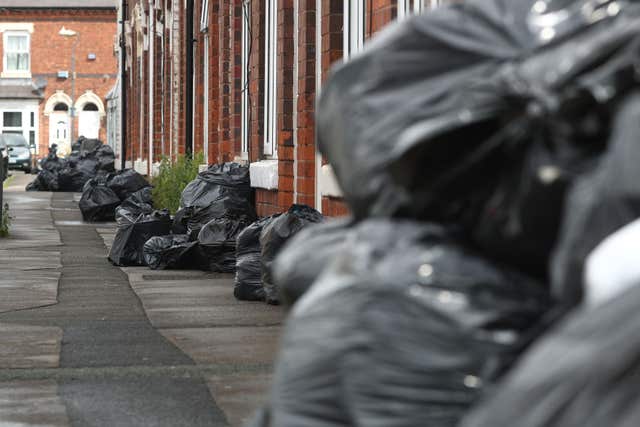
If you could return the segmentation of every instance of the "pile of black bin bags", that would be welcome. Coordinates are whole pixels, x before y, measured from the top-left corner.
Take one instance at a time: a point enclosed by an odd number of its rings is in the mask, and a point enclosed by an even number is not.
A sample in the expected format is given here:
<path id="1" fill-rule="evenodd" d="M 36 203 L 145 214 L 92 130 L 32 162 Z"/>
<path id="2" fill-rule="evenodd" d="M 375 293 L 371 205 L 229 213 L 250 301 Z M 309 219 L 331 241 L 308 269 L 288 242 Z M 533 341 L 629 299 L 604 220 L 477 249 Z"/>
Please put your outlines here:
<path id="1" fill-rule="evenodd" d="M 182 192 L 179 209 L 169 230 L 146 241 L 143 247 L 143 260 L 151 269 L 201 269 L 207 271 L 230 273 L 235 272 L 236 256 L 236 236 L 257 219 L 253 203 L 253 192 L 250 186 L 248 167 L 233 162 L 210 166 L 207 170 L 200 173 Z"/>
<path id="2" fill-rule="evenodd" d="M 464 420 L 464 427 L 632 426 L 640 411 L 634 387 L 640 352 L 634 320 L 640 304 L 636 287 L 599 306 L 576 310 L 584 298 L 586 265 L 616 231 L 640 217 L 640 101 L 637 66 L 640 55 L 640 3 L 580 0 L 469 0 L 391 25 L 348 62 L 335 68 L 323 91 L 317 114 L 318 143 L 333 168 L 354 218 L 310 227 L 292 239 L 272 264 L 274 284 L 292 308 L 282 339 L 270 396 L 252 426 L 458 426 Z M 633 285 L 640 283 L 636 267 Z"/>
<path id="3" fill-rule="evenodd" d="M 72 151 L 68 158 L 59 158 L 56 152 L 58 147 L 53 144 L 47 157 L 41 161 L 40 171 L 35 179 L 26 187 L 26 191 L 48 191 L 81 192 L 88 181 L 115 171 L 115 156 L 111 147 L 103 144 L 100 140 L 81 137 L 72 146 Z"/>
<path id="4" fill-rule="evenodd" d="M 111 173 L 106 175 L 100 175 L 86 182 L 83 189 L 79 205 L 84 220 L 89 222 L 112 221 L 116 218 L 116 209 L 123 204 L 131 204 L 142 203 L 151 204 L 151 190 L 150 185 L 144 177 L 135 171 L 130 169 L 125 169 L 120 171 Z M 142 195 L 136 193 L 148 187 L 148 189 L 143 199 L 139 200 Z"/>

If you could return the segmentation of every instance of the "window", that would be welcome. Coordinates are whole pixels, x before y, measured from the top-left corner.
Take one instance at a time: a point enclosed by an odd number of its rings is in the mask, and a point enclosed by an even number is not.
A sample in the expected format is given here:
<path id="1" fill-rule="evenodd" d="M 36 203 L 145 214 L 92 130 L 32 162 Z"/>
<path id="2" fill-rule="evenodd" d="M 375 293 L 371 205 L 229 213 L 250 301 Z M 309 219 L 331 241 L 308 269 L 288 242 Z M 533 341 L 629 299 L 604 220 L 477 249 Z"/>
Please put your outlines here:
<path id="1" fill-rule="evenodd" d="M 15 134 L 22 135 L 31 144 L 35 144 L 37 137 L 37 126 L 38 126 L 36 113 L 37 109 L 37 105 L 30 107 L 26 107 L 21 110 L 5 110 L 0 113 L 0 133 L 7 134 Z"/>
<path id="2" fill-rule="evenodd" d="M 210 66 L 209 59 L 209 35 L 205 34 L 203 46 L 204 50 L 203 57 L 203 90 L 204 96 L 202 120 L 203 128 L 204 163 L 209 165 L 209 87 L 209 83 L 210 75 L 209 70 Z"/>
<path id="3" fill-rule="evenodd" d="M 67 105 L 63 103 L 59 103 L 55 105 L 53 110 L 56 111 L 68 111 L 69 109 L 68 105 Z"/>
<path id="4" fill-rule="evenodd" d="M 347 59 L 353 54 L 361 50 L 364 44 L 365 0 L 344 0 L 344 11 L 343 15 L 344 19 L 344 32 L 344 46 L 343 48 L 344 58 Z"/>
<path id="5" fill-rule="evenodd" d="M 248 152 L 249 132 L 249 123 L 250 119 L 249 112 L 249 63 L 251 47 L 251 41 L 250 36 L 251 32 L 250 23 L 250 4 L 249 0 L 243 0 L 242 7 L 242 59 L 241 82 L 242 91 L 241 98 L 241 153 L 244 157 Z"/>
<path id="6" fill-rule="evenodd" d="M 28 32 L 16 31 L 6 31 L 4 34 L 4 71 L 8 73 L 28 73 L 30 70 L 30 37 Z"/>
<path id="7" fill-rule="evenodd" d="M 22 126 L 22 112 L 4 112 L 3 115 L 3 127 L 16 127 L 18 128 Z"/>
<path id="8" fill-rule="evenodd" d="M 443 3 L 443 0 L 398 0 L 398 19 L 402 19 L 408 17 L 413 14 L 418 14 L 426 10 L 434 8 Z"/>
<path id="9" fill-rule="evenodd" d="M 276 2 L 266 1 L 265 26 L 265 71 L 264 90 L 265 94 L 264 99 L 264 155 L 277 156 L 277 110 L 276 106 L 277 84 L 277 7 Z"/>
<path id="10" fill-rule="evenodd" d="M 207 0 L 203 0 L 202 5 L 201 15 L 200 22 L 200 32 L 204 32 L 208 31 L 209 21 L 209 1 Z"/>
<path id="11" fill-rule="evenodd" d="M 88 103 L 83 106 L 83 111 L 99 111 L 98 107 L 93 103 Z"/>

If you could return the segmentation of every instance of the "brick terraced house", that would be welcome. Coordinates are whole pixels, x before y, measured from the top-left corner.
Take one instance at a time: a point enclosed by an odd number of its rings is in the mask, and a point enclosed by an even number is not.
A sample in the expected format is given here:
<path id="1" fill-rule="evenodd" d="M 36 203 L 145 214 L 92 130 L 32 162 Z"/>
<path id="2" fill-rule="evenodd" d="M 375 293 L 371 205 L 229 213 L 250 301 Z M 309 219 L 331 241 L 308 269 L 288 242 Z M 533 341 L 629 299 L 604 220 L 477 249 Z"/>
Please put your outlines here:
<path id="1" fill-rule="evenodd" d="M 144 173 L 153 173 L 162 156 L 174 156 L 184 153 L 203 152 L 207 164 L 231 161 L 250 163 L 252 186 L 256 188 L 256 202 L 259 215 L 266 215 L 285 210 L 293 203 L 309 204 L 330 217 L 348 214 L 329 166 L 324 164 L 316 149 L 314 115 L 316 97 L 334 62 L 345 60 L 363 47 L 369 37 L 391 22 L 437 6 L 440 2 L 432 0 L 120 0 L 122 62 L 125 133 L 124 142 L 127 164 Z"/>
<path id="2" fill-rule="evenodd" d="M 0 21 L 2 68 L 0 72 L 0 133 L 21 133 L 33 146 L 39 158 L 44 156 L 52 143 L 59 144 L 62 153 L 69 150 L 71 141 L 81 135 L 106 140 L 106 95 L 114 87 L 118 76 L 117 59 L 116 0 L 0 0 Z"/>

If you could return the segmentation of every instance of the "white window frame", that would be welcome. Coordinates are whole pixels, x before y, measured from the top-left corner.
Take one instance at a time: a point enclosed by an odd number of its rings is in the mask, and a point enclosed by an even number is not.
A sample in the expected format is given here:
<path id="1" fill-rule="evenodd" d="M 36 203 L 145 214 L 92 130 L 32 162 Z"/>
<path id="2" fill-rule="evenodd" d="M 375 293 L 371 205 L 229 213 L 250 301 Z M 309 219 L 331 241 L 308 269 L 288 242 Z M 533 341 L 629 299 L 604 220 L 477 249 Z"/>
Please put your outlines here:
<path id="1" fill-rule="evenodd" d="M 210 74 L 209 67 L 210 63 L 209 58 L 209 35 L 205 34 L 204 40 L 203 66 L 203 90 L 204 94 L 203 113 L 203 131 L 204 163 L 208 165 L 209 163 L 209 111 L 210 107 L 209 102 L 209 84 Z"/>
<path id="2" fill-rule="evenodd" d="M 19 132 L 29 144 L 30 140 L 29 136 L 30 132 L 34 132 L 34 139 L 36 154 L 39 150 L 38 129 L 39 125 L 38 108 L 29 108 L 31 107 L 23 108 L 8 107 L 0 110 L 0 133 L 9 132 L 14 133 Z M 19 113 L 21 117 L 21 126 L 17 127 L 13 127 L 5 126 L 4 121 L 4 113 Z M 32 114 L 34 119 L 32 126 L 31 119 Z"/>
<path id="3" fill-rule="evenodd" d="M 251 44 L 250 35 L 250 0 L 243 0 L 242 5 L 242 35 L 241 60 L 242 62 L 241 79 L 241 158 L 248 158 L 249 134 L 249 107 L 249 65 Z"/>
<path id="4" fill-rule="evenodd" d="M 345 61 L 363 48 L 365 36 L 365 0 L 344 0 L 343 21 L 343 38 L 344 36 L 343 53 Z"/>
<path id="5" fill-rule="evenodd" d="M 277 35 L 277 2 L 273 1 L 267 1 L 265 13 L 265 67 L 264 90 L 264 139 L 263 144 L 265 156 L 272 158 L 277 158 L 277 51 L 278 44 Z"/>
<path id="6" fill-rule="evenodd" d="M 442 0 L 398 0 L 397 8 L 397 15 L 399 20 L 407 18 L 414 14 L 419 14 L 426 10 L 432 9 L 438 7 L 445 2 Z"/>
<path id="7" fill-rule="evenodd" d="M 200 21 L 200 32 L 204 32 L 208 31 L 209 23 L 209 1 L 207 0 L 203 0 Z"/>
<path id="8" fill-rule="evenodd" d="M 31 77 L 31 33 L 27 30 L 12 30 L 3 32 L 3 70 L 2 77 Z M 27 47 L 28 63 L 27 70 L 8 70 L 8 54 L 10 53 L 7 49 L 9 36 L 22 36 L 27 38 Z"/>
<path id="9" fill-rule="evenodd" d="M 28 128 L 28 126 L 25 126 L 25 119 L 29 119 L 27 110 L 7 109 L 1 111 L 2 121 L 2 128 L 0 133 L 4 133 L 6 131 L 11 132 L 15 132 L 20 131 L 20 134 L 24 135 L 25 128 Z M 21 122 L 20 126 L 14 127 L 16 126 L 9 126 L 5 125 L 4 120 L 4 115 L 7 113 L 19 113 Z"/>

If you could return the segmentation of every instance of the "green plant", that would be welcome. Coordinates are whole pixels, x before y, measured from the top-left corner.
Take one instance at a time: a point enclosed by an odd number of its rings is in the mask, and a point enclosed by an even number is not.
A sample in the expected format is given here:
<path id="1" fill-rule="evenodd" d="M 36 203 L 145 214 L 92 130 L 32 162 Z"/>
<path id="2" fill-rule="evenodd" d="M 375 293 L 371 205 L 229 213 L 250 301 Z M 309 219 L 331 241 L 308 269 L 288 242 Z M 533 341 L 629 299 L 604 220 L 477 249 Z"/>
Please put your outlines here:
<path id="1" fill-rule="evenodd" d="M 9 234 L 9 230 L 11 222 L 11 218 L 9 215 L 9 205 L 5 202 L 4 206 L 0 220 L 0 237 L 7 237 Z"/>
<path id="2" fill-rule="evenodd" d="M 178 210 L 181 193 L 188 183 L 195 179 L 198 173 L 198 166 L 204 162 L 204 154 L 198 153 L 191 159 L 185 156 L 179 156 L 173 163 L 168 157 L 163 157 L 160 166 L 158 175 L 152 179 L 153 188 L 153 198 L 154 204 L 157 209 L 167 209 L 173 214 Z"/>

